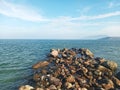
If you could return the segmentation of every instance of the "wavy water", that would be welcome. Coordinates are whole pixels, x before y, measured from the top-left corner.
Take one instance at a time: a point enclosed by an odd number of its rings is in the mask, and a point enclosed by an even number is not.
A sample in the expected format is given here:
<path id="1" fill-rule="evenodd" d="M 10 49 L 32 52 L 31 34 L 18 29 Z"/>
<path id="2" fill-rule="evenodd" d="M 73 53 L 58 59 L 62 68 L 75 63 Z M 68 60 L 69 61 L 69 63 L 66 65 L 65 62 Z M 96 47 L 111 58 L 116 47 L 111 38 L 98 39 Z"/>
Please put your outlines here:
<path id="1" fill-rule="evenodd" d="M 96 58 L 97 56 L 106 58 L 107 59 L 112 60 L 118 63 L 118 70 L 120 70 L 120 41 L 118 40 L 114 41 L 116 40 L 0 40 L 0 90 L 18 90 L 18 87 L 21 85 L 30 83 L 29 80 L 32 76 L 31 76 L 33 72 L 31 68 L 32 65 L 37 62 L 41 60 L 44 60 L 46 56 L 51 48 L 61 48 L 61 49 L 66 47 L 69 48 L 88 48 L 95 54 Z"/>

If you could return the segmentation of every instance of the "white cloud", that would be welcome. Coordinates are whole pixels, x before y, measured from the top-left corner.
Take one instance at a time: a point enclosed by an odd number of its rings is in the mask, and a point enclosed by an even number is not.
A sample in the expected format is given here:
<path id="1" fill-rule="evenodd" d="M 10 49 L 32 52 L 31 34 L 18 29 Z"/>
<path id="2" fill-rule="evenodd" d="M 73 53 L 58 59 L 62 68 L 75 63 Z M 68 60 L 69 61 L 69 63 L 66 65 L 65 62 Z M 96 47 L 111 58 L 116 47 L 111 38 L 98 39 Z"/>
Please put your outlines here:
<path id="1" fill-rule="evenodd" d="M 25 7 L 27 6 L 13 4 L 9 2 L 6 2 L 6 0 L 0 0 L 0 14 L 2 14 L 6 16 L 20 19 L 30 21 L 39 22 L 48 21 L 42 24 L 43 25 L 34 26 L 34 22 L 32 26 L 20 28 L 20 26 L 15 26 L 18 28 L 12 27 L 4 27 L 0 28 L 1 29 L 0 38 L 2 37 L 2 38 L 6 37 L 11 38 L 17 37 L 15 38 L 44 38 L 51 39 L 49 38 L 64 39 L 76 39 L 83 38 L 88 36 L 99 35 L 107 35 L 116 36 L 120 34 L 120 25 L 119 27 L 120 22 L 109 22 L 110 20 L 110 18 L 108 22 L 105 21 L 101 22 L 97 21 L 95 22 L 92 20 L 101 19 L 108 18 L 118 16 L 120 16 L 120 11 L 111 12 L 109 13 L 101 14 L 94 16 L 86 16 L 84 15 L 85 13 L 89 11 L 91 9 L 89 8 L 85 8 L 83 11 L 84 14 L 78 17 L 64 16 L 59 17 L 55 18 L 49 19 L 44 18 L 41 14 L 29 7 Z M 112 3 L 111 6 L 112 8 Z M 7 26 L 9 26 L 8 24 Z"/>
<path id="2" fill-rule="evenodd" d="M 57 20 L 66 21 L 73 21 L 88 20 L 93 20 L 107 18 L 115 16 L 120 16 L 120 11 L 117 11 L 109 13 L 102 14 L 94 16 L 90 16 L 82 15 L 79 17 L 74 17 L 66 16 L 50 19 L 44 18 L 42 15 L 35 10 L 31 9 L 33 8 L 22 6 L 24 5 L 14 4 L 9 2 L 5 0 L 0 0 L 0 14 L 7 15 L 5 16 L 12 17 L 24 20 L 31 21 L 36 21 L 34 22 L 39 21 L 37 22 L 42 21 L 50 21 L 52 22 Z M 90 9 L 90 7 L 87 7 L 83 9 L 83 13 L 85 13 L 89 11 Z M 110 7 L 114 6 L 113 5 L 112 1 L 110 4 Z"/>
<path id="3" fill-rule="evenodd" d="M 74 18 L 71 18 L 71 20 L 91 20 L 100 19 L 107 18 L 115 16 L 120 16 L 120 11 L 116 11 L 114 12 L 103 14 L 98 15 L 94 16 L 82 16 Z"/>
<path id="4" fill-rule="evenodd" d="M 30 21 L 49 21 L 60 20 L 67 21 L 71 21 L 75 20 L 73 21 L 86 20 L 90 20 L 101 19 L 110 17 L 115 16 L 120 16 L 120 11 L 111 12 L 111 13 L 102 14 L 94 16 L 88 16 L 82 15 L 79 17 L 67 17 L 69 16 L 65 17 L 62 17 L 58 18 L 48 19 L 44 18 L 41 14 L 29 7 L 27 7 L 20 5 L 11 3 L 5 0 L 0 0 L 0 14 L 7 15 L 5 16 L 17 18 Z M 83 9 L 83 13 L 85 13 L 89 11 L 90 9 L 90 7 L 87 7 Z M 109 6 L 112 7 L 114 4 L 111 2 Z"/>
<path id="5" fill-rule="evenodd" d="M 120 36 L 120 26 L 118 25 L 109 25 L 107 26 L 101 30 L 102 34 L 104 34 L 110 36 Z"/>
<path id="6" fill-rule="evenodd" d="M 48 19 L 44 19 L 44 17 L 34 10 L 29 7 L 28 8 L 24 6 L 16 4 L 11 3 L 6 1 L 7 0 L 0 0 L 0 14 L 7 15 L 5 16 L 17 18 L 30 21 L 45 21 Z"/>

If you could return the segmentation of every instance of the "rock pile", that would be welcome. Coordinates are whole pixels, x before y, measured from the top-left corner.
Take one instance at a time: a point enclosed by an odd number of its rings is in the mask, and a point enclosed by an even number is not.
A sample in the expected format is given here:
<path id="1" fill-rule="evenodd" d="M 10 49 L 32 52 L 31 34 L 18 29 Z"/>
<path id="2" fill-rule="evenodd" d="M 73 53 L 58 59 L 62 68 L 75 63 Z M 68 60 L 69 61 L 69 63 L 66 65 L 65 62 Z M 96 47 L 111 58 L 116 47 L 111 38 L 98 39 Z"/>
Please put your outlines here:
<path id="1" fill-rule="evenodd" d="M 48 57 L 48 60 L 42 61 L 39 62 L 32 67 L 35 71 L 33 78 L 33 81 L 34 79 L 36 85 L 31 89 L 18 89 L 21 90 L 118 90 L 116 89 L 120 88 L 120 78 L 118 78 L 120 74 L 120 72 L 116 74 L 115 73 L 115 72 L 117 68 L 117 63 L 113 62 L 114 61 L 105 60 L 104 58 L 94 57 L 94 55 L 90 50 L 82 48 L 83 49 L 76 49 L 74 48 L 70 49 L 66 49 L 66 48 L 62 50 L 57 49 L 59 50 L 52 49 Z"/>

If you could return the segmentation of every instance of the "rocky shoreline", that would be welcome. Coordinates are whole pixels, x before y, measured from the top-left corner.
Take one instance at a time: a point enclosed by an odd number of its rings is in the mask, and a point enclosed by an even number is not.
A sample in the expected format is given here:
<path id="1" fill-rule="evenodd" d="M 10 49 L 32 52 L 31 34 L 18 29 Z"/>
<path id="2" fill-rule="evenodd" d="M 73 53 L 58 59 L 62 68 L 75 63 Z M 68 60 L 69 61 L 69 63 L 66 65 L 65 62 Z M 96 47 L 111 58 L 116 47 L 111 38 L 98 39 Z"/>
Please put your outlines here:
<path id="1" fill-rule="evenodd" d="M 61 50 L 60 49 L 54 50 L 56 49 L 52 49 L 47 57 L 47 60 L 41 61 L 32 66 L 35 72 L 34 71 L 33 79 L 35 83 L 35 86 L 25 85 L 19 87 L 19 90 L 119 90 L 120 88 L 120 72 L 116 73 L 117 67 L 118 67 L 117 63 L 113 62 L 114 61 L 107 60 L 103 58 L 98 57 L 94 57 L 94 54 L 88 49 L 83 48 L 77 49 L 75 48 L 69 49 L 66 48 Z"/>

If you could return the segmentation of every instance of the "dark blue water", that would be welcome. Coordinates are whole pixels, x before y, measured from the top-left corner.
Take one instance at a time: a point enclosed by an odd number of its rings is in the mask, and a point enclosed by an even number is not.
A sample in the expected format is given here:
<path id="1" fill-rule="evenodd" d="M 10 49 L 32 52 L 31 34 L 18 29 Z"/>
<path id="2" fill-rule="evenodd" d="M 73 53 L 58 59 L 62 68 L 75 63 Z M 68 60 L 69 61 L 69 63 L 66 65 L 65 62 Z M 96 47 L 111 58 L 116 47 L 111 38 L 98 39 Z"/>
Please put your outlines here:
<path id="1" fill-rule="evenodd" d="M 119 70 L 120 68 L 120 42 L 119 40 L 115 41 L 106 40 L 0 40 L 0 90 L 17 90 L 18 86 L 29 83 L 28 81 L 31 77 L 32 71 L 31 66 L 37 62 L 44 59 L 49 52 L 50 49 L 53 48 L 61 48 L 59 49 L 66 48 L 73 48 L 71 47 L 78 48 L 88 48 L 95 54 L 96 58 L 97 56 L 106 58 L 106 59 L 115 61 L 116 62 L 119 64 Z"/>

